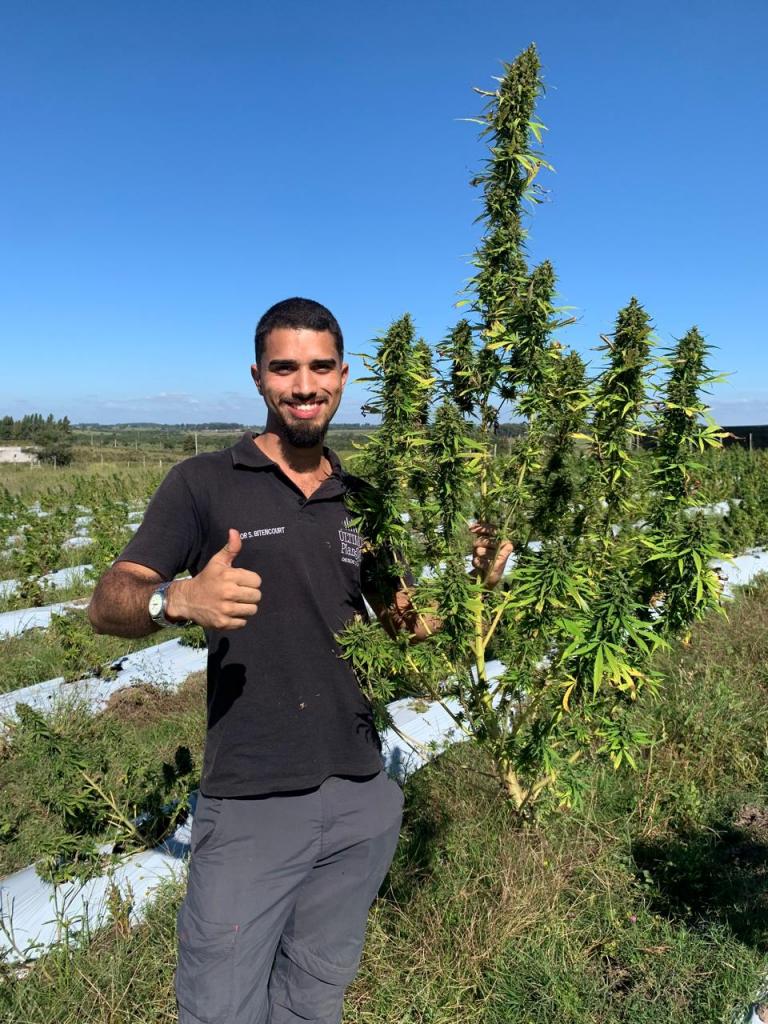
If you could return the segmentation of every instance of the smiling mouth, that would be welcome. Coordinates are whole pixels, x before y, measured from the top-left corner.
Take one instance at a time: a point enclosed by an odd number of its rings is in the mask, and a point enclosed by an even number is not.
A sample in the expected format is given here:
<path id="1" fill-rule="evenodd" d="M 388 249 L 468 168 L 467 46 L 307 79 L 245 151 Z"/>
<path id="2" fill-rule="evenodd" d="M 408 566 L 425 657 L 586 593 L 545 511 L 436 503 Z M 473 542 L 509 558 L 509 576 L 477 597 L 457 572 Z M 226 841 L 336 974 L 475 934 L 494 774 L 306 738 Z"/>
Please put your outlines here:
<path id="1" fill-rule="evenodd" d="M 325 403 L 319 401 L 305 402 L 291 402 L 289 401 L 284 403 L 290 408 L 292 412 L 297 418 L 306 419 L 314 417 Z"/>

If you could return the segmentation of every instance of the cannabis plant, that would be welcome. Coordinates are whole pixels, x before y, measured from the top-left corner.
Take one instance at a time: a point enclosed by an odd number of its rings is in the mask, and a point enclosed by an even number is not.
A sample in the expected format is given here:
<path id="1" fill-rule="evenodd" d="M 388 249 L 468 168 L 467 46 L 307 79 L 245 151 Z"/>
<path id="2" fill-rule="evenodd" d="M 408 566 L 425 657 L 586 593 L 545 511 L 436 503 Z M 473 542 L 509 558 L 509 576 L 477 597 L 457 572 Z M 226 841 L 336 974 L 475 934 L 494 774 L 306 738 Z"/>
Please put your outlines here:
<path id="1" fill-rule="evenodd" d="M 618 313 L 614 333 L 604 338 L 603 363 L 592 379 L 578 354 L 567 350 L 557 335 L 569 321 L 555 305 L 556 276 L 549 260 L 530 268 L 526 248 L 526 204 L 539 204 L 546 194 L 539 178 L 549 168 L 540 149 L 544 127 L 534 111 L 542 89 L 538 54 L 533 46 L 508 65 L 494 90 L 477 90 L 487 102 L 478 122 L 489 156 L 472 184 L 483 191 L 482 235 L 464 300 L 467 316 L 452 328 L 431 357 L 407 315 L 394 323 L 365 358 L 371 410 L 382 423 L 360 455 L 359 470 L 371 485 L 356 496 L 354 512 L 385 605 L 398 592 L 409 595 L 399 623 L 427 640 L 413 645 L 402 632 L 388 634 L 377 624 L 356 622 L 339 639 L 376 710 L 395 695 L 416 694 L 442 702 L 460 735 L 483 746 L 489 755 L 502 793 L 524 815 L 541 802 L 571 804 L 579 798 L 585 762 L 597 758 L 631 766 L 648 738 L 633 723 L 632 706 L 642 693 L 659 685 L 650 663 L 654 650 L 718 600 L 716 581 L 704 564 L 712 551 L 702 518 L 684 519 L 692 502 L 693 450 L 719 441 L 713 425 L 699 426 L 700 392 L 709 374 L 691 338 L 664 364 L 670 372 L 667 395 L 657 399 L 650 318 L 636 298 Z M 507 575 L 497 588 L 485 569 L 467 569 L 472 521 L 497 545 L 509 537 L 517 549 Z M 503 411 L 526 422 L 525 432 L 509 450 L 498 451 L 497 430 Z M 684 522 L 690 535 L 686 554 L 678 544 Z"/>

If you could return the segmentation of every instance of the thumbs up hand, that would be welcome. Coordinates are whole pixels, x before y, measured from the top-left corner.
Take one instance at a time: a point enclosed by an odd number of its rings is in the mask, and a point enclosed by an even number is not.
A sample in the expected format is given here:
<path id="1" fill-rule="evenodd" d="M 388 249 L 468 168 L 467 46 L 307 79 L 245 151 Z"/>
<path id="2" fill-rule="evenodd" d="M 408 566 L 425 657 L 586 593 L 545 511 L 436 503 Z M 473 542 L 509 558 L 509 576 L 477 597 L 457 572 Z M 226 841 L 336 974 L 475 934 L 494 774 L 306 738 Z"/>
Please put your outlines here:
<path id="1" fill-rule="evenodd" d="M 256 614 L 261 597 L 261 577 L 253 571 L 233 567 L 233 562 L 241 550 L 242 542 L 237 530 L 229 529 L 227 542 L 221 550 L 214 554 L 200 573 L 190 579 L 176 580 L 168 592 L 167 616 L 171 619 L 189 619 L 204 627 L 226 630 L 240 629 L 246 625 L 249 618 Z"/>

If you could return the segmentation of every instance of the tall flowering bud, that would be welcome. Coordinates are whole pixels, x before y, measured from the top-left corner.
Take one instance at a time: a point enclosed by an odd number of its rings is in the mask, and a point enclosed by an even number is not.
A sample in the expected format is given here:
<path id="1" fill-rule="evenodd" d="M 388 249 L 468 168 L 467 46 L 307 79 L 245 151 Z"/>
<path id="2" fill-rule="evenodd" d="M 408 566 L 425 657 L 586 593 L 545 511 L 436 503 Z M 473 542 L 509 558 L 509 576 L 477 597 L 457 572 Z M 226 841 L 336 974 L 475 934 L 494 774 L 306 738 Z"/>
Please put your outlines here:
<path id="1" fill-rule="evenodd" d="M 544 126 L 533 118 L 536 102 L 542 90 L 539 59 L 535 46 L 531 45 L 510 64 L 504 64 L 504 74 L 496 91 L 474 90 L 490 100 L 478 121 L 482 126 L 481 139 L 487 139 L 490 152 L 484 171 L 471 182 L 484 191 L 484 209 L 480 219 L 484 224 L 485 232 L 473 261 L 478 271 L 470 284 L 476 296 L 475 307 L 482 320 L 484 341 L 502 340 L 513 327 L 514 314 L 528 277 L 524 247 L 527 233 L 523 225 L 523 204 L 525 200 L 540 202 L 544 192 L 536 181 L 540 168 L 548 166 L 533 145 L 540 142 Z"/>
<path id="2" fill-rule="evenodd" d="M 594 453 L 598 462 L 608 520 L 625 510 L 635 465 L 630 455 L 639 434 L 639 421 L 645 405 L 647 376 L 651 361 L 652 331 L 650 318 L 636 298 L 632 298 L 629 304 L 619 312 L 614 333 L 603 348 L 608 354 L 608 365 L 599 378 L 592 427 L 594 438 Z"/>
<path id="3" fill-rule="evenodd" d="M 477 387 L 477 360 L 471 325 L 465 318 L 456 324 L 441 347 L 441 353 L 450 360 L 450 394 L 453 401 L 465 416 L 473 415 L 475 403 L 474 399 Z"/>
<path id="4" fill-rule="evenodd" d="M 432 352 L 430 347 L 424 339 L 420 338 L 413 347 L 412 354 L 412 376 L 414 380 L 415 406 L 415 421 L 417 425 L 426 426 L 429 420 L 429 414 L 433 388 L 435 381 L 433 370 Z"/>
<path id="5" fill-rule="evenodd" d="M 531 496 L 531 520 L 533 531 L 543 538 L 568 537 L 574 535 L 576 524 L 582 517 L 584 476 L 583 460 L 579 455 L 574 436 L 583 432 L 586 416 L 586 397 L 588 393 L 585 363 L 575 351 L 564 355 L 553 349 L 553 367 L 546 420 L 547 433 L 543 440 L 542 472 L 536 477 Z"/>
<path id="6" fill-rule="evenodd" d="M 560 346 L 552 347 L 550 336 L 555 325 L 553 299 L 556 282 L 555 272 L 551 262 L 545 261 L 533 270 L 518 303 L 514 323 L 514 345 L 507 350 L 507 363 L 500 387 L 501 395 L 506 398 L 516 398 L 519 412 L 526 417 L 534 416 L 546 410 L 549 399 L 548 385 L 554 372 L 553 353 L 559 353 Z"/>
<path id="7" fill-rule="evenodd" d="M 414 366 L 415 331 L 411 317 L 406 314 L 393 323 L 382 337 L 375 339 L 374 355 L 362 355 L 367 374 L 364 378 L 371 396 L 363 411 L 381 417 L 381 428 L 371 437 L 356 464 L 356 468 L 373 486 L 374 490 L 364 492 L 356 501 L 354 511 L 363 534 L 375 546 L 382 545 L 407 554 L 410 536 L 402 524 L 409 505 L 408 484 L 412 471 L 416 441 L 421 429 L 416 427 L 423 405 L 426 386 Z"/>
<path id="8" fill-rule="evenodd" d="M 478 270 L 469 283 L 478 322 L 480 347 L 475 356 L 477 386 L 475 411 L 480 421 L 480 450 L 485 452 L 480 464 L 478 512 L 482 519 L 497 520 L 504 504 L 498 500 L 501 489 L 491 460 L 500 407 L 506 401 L 516 401 L 518 413 L 529 420 L 537 414 L 548 366 L 543 350 L 553 323 L 552 295 L 554 288 L 554 272 L 549 262 L 529 273 L 526 251 L 525 204 L 541 202 L 545 192 L 536 179 L 543 168 L 550 169 L 538 148 L 545 125 L 535 119 L 535 105 L 543 90 L 537 49 L 532 45 L 505 67 L 496 90 L 475 90 L 489 100 L 480 118 L 471 119 L 482 125 L 481 138 L 487 141 L 490 154 L 483 171 L 471 183 L 483 189 L 484 199 L 481 221 L 485 231 L 472 261 Z M 517 472 L 521 488 L 540 457 L 539 438 L 531 433 Z"/>
<path id="9" fill-rule="evenodd" d="M 709 348 L 697 327 L 692 327 L 661 359 L 668 372 L 657 409 L 653 480 L 654 501 L 650 514 L 651 540 L 655 547 L 654 556 L 647 561 L 648 591 L 660 601 L 662 631 L 670 635 L 683 632 L 709 608 L 719 606 L 720 580 L 709 563 L 722 558 L 713 521 L 704 508 L 709 498 L 699 489 L 705 468 L 700 461 L 705 450 L 720 447 L 723 434 L 709 414 L 704 395 L 708 386 L 722 378 L 712 374 L 707 364 Z"/>
<path id="10" fill-rule="evenodd" d="M 375 357 L 365 359 L 366 367 L 373 376 L 364 379 L 370 384 L 374 397 L 366 409 L 381 416 L 383 426 L 395 428 L 408 426 L 413 422 L 416 409 L 412 373 L 412 357 L 415 334 L 412 318 L 406 313 L 398 320 L 394 321 L 384 335 L 375 341 L 376 347 Z"/>
<path id="11" fill-rule="evenodd" d="M 445 400 L 438 409 L 432 429 L 429 451 L 434 469 L 434 490 L 440 512 L 440 519 L 445 548 L 449 550 L 463 525 L 463 516 L 467 511 L 471 493 L 472 472 L 469 466 L 469 459 L 476 445 L 468 433 L 467 425 L 457 407 L 449 400 Z"/>
<path id="12" fill-rule="evenodd" d="M 716 425 L 708 416 L 702 393 L 707 384 L 715 381 L 706 363 L 709 347 L 695 325 L 665 355 L 663 362 L 669 369 L 661 405 L 662 409 L 657 421 L 657 451 L 659 466 L 656 476 L 656 487 L 663 492 L 666 500 L 658 505 L 657 515 L 674 509 L 674 502 L 690 498 L 695 490 L 701 474 L 697 459 L 707 447 L 721 447 Z"/>

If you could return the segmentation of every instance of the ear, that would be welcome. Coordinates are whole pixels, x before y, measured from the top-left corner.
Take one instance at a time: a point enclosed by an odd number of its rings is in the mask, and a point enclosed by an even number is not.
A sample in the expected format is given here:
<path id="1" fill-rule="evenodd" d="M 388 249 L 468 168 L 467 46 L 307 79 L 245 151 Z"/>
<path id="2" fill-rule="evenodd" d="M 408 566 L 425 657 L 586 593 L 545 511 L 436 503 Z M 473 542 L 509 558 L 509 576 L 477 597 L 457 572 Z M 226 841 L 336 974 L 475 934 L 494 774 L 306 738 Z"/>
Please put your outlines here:
<path id="1" fill-rule="evenodd" d="M 258 364 L 252 364 L 250 368 L 252 378 L 256 386 L 257 390 L 261 393 L 261 378 L 259 366 Z"/>
<path id="2" fill-rule="evenodd" d="M 342 390 L 345 386 L 349 375 L 349 367 L 347 363 L 343 363 L 341 369 L 341 384 Z"/>

